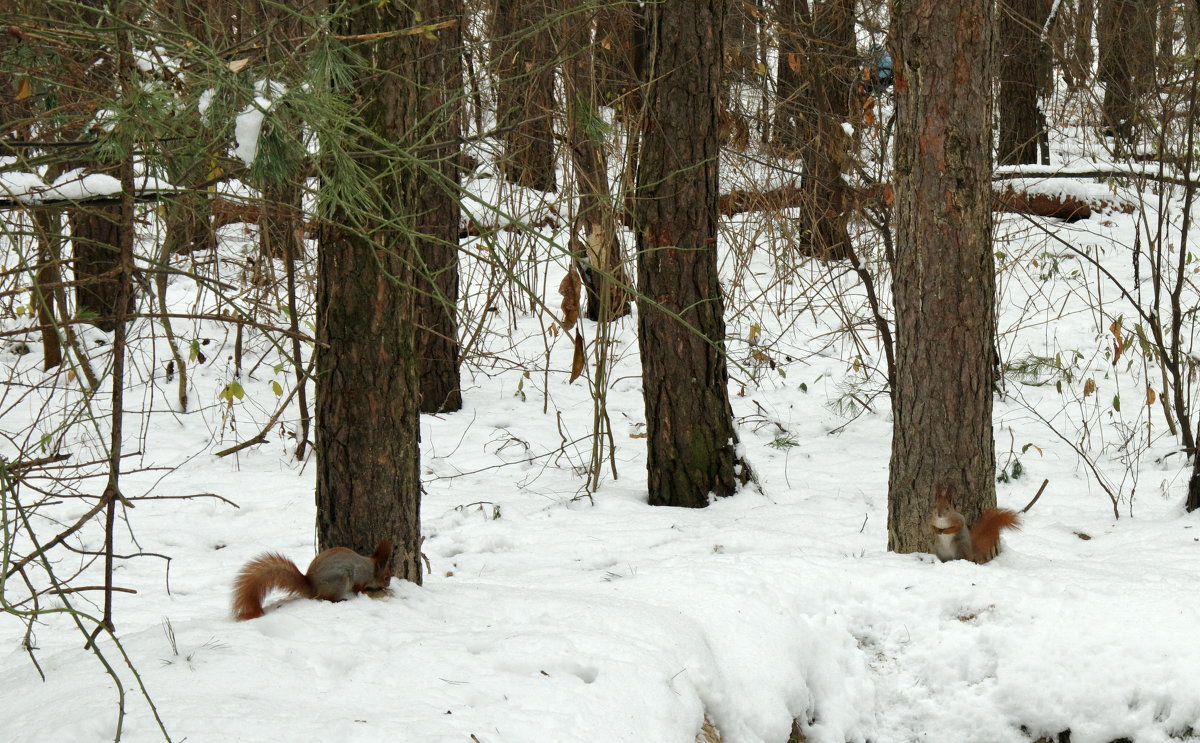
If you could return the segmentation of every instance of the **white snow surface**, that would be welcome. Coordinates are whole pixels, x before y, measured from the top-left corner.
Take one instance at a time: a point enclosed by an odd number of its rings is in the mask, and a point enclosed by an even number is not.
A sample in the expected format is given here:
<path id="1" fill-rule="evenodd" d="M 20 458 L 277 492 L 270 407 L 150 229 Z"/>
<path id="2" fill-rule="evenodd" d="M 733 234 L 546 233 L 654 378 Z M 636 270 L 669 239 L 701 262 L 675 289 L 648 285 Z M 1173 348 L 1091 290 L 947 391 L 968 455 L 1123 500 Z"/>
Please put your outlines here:
<path id="1" fill-rule="evenodd" d="M 827 284 L 847 306 L 862 302 L 854 276 L 812 263 L 794 263 L 781 283 L 765 231 L 740 278 L 725 239 L 754 216 L 723 221 L 732 404 L 744 453 L 760 483 L 698 511 L 646 505 L 644 426 L 635 317 L 616 322 L 609 399 L 619 479 L 608 478 L 591 499 L 582 495 L 593 409 L 585 378 L 569 384 L 573 339 L 515 305 L 486 315 L 485 355 L 464 366 L 465 409 L 421 419 L 424 550 L 431 568 L 422 587 L 393 582 L 393 596 L 336 603 L 271 599 L 266 617 L 238 624 L 229 617 L 230 584 L 241 565 L 264 551 L 281 551 L 304 568 L 313 555 L 314 465 L 293 461 L 294 440 L 272 428 L 268 443 L 222 459 L 213 452 L 256 435 L 275 409 L 273 358 L 240 378 L 246 396 L 227 406 L 217 395 L 234 377 L 230 328 L 206 322 L 182 333 L 203 343 L 206 361 L 192 364 L 191 412 L 170 414 L 175 386 L 161 375 L 168 358 L 160 334 L 136 325 L 138 368 L 154 373 L 128 390 L 129 407 L 160 412 L 128 416 L 126 496 L 216 494 L 225 499 L 139 500 L 118 528 L 118 551 L 161 554 L 119 562 L 115 606 L 116 631 L 174 741 L 548 742 L 693 743 L 706 714 L 728 743 L 783 743 L 795 718 L 813 743 L 1020 743 L 1069 729 L 1072 743 L 1160 743 L 1200 729 L 1200 515 L 1182 513 L 1187 467 L 1156 406 L 1139 404 L 1158 371 L 1111 357 L 1110 323 L 1131 311 L 1108 285 L 1094 307 L 1096 271 L 1014 215 L 998 215 L 1001 357 L 1062 356 L 1073 373 L 1059 381 L 1007 379 L 993 415 L 998 466 L 1007 472 L 1018 455 L 1025 474 L 997 485 L 1000 505 L 1020 509 L 1046 477 L 1051 483 L 996 561 L 984 566 L 887 553 L 887 472 L 892 424 L 886 394 L 870 396 L 871 382 L 855 388 L 871 405 L 850 417 L 834 403 L 881 358 L 868 330 L 852 344 L 837 312 L 803 303 L 802 289 Z M 0 614 L 0 738 L 11 743 L 112 740 L 116 730 L 116 692 L 67 616 L 55 613 L 34 626 L 32 638 L 44 681 L 23 646 L 25 624 Z M 1069 225 L 1043 220 L 1037 224 L 1097 256 L 1118 279 L 1133 282 L 1130 249 L 1139 216 L 1116 213 Z M 101 639 L 127 691 L 124 741 L 163 739 L 112 640 Z M 22 392 L 4 407 L 4 431 L 52 428 L 65 404 Z M 0 357 L 13 380 L 42 381 L 40 350 Z M 173 276 L 169 303 L 182 313 L 207 296 L 189 280 Z M 464 303 L 479 303 L 480 265 L 464 250 Z M 551 306 L 564 268 L 559 260 L 531 284 Z M 254 252 L 253 236 L 222 242 L 223 261 Z M 89 550 L 102 544 L 99 524 L 71 542 Z M 98 616 L 97 593 L 74 594 L 75 605 Z M 81 439 L 68 447 L 83 461 L 98 444 Z M 80 563 L 77 554 L 57 552 L 63 572 Z M 100 582 L 96 565 L 80 576 L 83 586 Z M 771 369 L 751 354 L 757 348 L 779 363 Z M 1118 519 L 1102 485 L 1119 495 Z M 597 328 L 584 321 L 581 332 L 591 345 Z M 1087 451 L 1097 468 L 1084 465 L 1074 446 Z M 107 386 L 91 404 L 108 406 Z M 294 410 L 280 424 L 296 431 Z"/>
<path id="2" fill-rule="evenodd" d="M 262 125 L 265 116 L 275 102 L 286 94 L 288 87 L 279 81 L 258 80 L 254 82 L 255 97 L 235 118 L 235 140 L 234 155 L 242 160 L 248 166 L 252 165 L 257 157 Z M 211 103 L 211 95 L 207 100 L 203 96 L 199 104 L 201 115 L 206 113 Z"/>
<path id="3" fill-rule="evenodd" d="M 27 203 L 33 204 L 45 201 L 68 200 L 83 200 L 100 196 L 111 196 L 121 193 L 121 183 L 119 179 L 107 174 L 85 172 L 81 169 L 75 169 L 62 174 L 48 185 L 38 174 L 18 171 L 0 172 L 0 195 Z M 175 186 L 162 179 L 139 172 L 134 175 L 134 187 L 137 194 L 178 190 Z"/>

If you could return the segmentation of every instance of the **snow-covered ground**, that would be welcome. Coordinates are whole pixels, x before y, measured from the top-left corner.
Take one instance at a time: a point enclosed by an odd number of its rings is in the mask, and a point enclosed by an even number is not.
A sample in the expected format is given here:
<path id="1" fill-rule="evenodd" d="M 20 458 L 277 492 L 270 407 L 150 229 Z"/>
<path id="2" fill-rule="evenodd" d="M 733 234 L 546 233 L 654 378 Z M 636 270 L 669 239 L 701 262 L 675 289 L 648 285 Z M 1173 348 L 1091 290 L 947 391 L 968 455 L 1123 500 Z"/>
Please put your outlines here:
<path id="1" fill-rule="evenodd" d="M 394 584 L 393 596 L 375 600 L 273 602 L 264 618 L 236 624 L 229 615 L 229 585 L 240 565 L 265 550 L 282 551 L 303 567 L 313 555 L 313 468 L 290 458 L 294 442 L 276 426 L 266 444 L 220 459 L 213 452 L 257 434 L 293 377 L 260 334 L 247 330 L 240 398 L 219 396 L 234 379 L 233 330 L 210 322 L 177 327 L 183 352 L 200 351 L 191 377 L 192 412 L 176 412 L 164 341 L 146 324 L 136 325 L 130 409 L 126 496 L 222 496 L 139 501 L 118 526 L 119 552 L 164 554 L 119 562 L 115 603 L 116 630 L 173 741 L 693 742 L 706 715 L 727 743 L 785 742 L 795 718 L 812 743 L 1016 743 L 1070 729 L 1072 743 L 1179 740 L 1200 729 L 1200 515 L 1182 513 L 1188 468 L 1146 387 L 1162 392 L 1158 368 L 1135 344 L 1114 363 L 1114 321 L 1133 334 L 1133 309 L 1093 266 L 1046 233 L 1086 251 L 1132 290 L 1134 225 L 1156 223 L 1148 202 L 1133 214 L 1098 214 L 1074 225 L 997 214 L 1001 360 L 1009 369 L 995 412 L 999 504 L 1020 509 L 1047 478 L 1050 485 L 995 562 L 982 566 L 886 552 L 887 471 L 891 424 L 878 343 L 855 276 L 788 256 L 784 221 L 743 214 L 724 223 L 722 253 L 728 304 L 733 409 L 760 486 L 696 511 L 646 506 L 644 421 L 634 318 L 615 322 L 607 405 L 616 444 L 615 467 L 594 495 L 584 493 L 593 409 L 587 379 L 569 383 L 573 343 L 513 292 L 501 292 L 464 369 L 465 407 L 461 412 L 422 418 L 424 551 L 432 567 L 423 587 Z M 44 681 L 22 645 L 26 625 L 0 614 L 0 741 L 101 741 L 115 737 L 118 694 L 67 614 L 54 614 L 35 623 L 32 639 Z M 33 441 L 62 422 L 78 400 L 61 374 L 56 393 L 19 387 L 46 381 L 33 335 L 26 355 L 4 352 L 3 431 Z M 126 687 L 124 741 L 153 741 L 162 736 L 125 662 L 108 639 L 99 645 Z M 182 312 L 218 303 L 213 291 L 174 275 L 169 302 Z M 254 247 L 239 227 L 225 229 L 220 277 L 228 281 Z M 545 260 L 525 281 L 555 307 L 562 260 Z M 485 267 L 465 258 L 466 306 L 478 324 Z M 63 445 L 86 462 L 102 441 L 93 427 L 78 424 Z M 87 506 L 68 503 L 43 510 L 67 524 Z M 98 523 L 70 543 L 90 550 L 102 544 Z M 68 573 L 80 556 L 59 549 L 57 568 Z M 76 607 L 96 613 L 86 592 L 74 595 Z M 501 246 L 515 252 L 523 238 L 504 233 Z M 294 407 L 282 417 L 282 431 L 297 428 Z M 597 328 L 581 324 L 590 345 Z M 93 345 L 98 363 L 110 347 Z"/>

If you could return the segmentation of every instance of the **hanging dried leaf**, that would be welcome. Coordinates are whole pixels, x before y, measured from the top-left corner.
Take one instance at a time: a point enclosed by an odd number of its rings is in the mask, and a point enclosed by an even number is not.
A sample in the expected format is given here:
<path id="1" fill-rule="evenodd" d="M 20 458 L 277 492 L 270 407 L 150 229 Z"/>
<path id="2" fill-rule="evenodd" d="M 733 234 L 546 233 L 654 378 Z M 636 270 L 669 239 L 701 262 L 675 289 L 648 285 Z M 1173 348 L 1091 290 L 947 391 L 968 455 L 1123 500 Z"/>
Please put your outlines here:
<path id="1" fill-rule="evenodd" d="M 1110 330 L 1114 337 L 1115 341 L 1114 354 L 1112 362 L 1115 366 L 1123 352 L 1124 343 L 1120 319 L 1114 321 L 1110 327 Z"/>
<path id="2" fill-rule="evenodd" d="M 572 370 L 569 383 L 576 381 L 582 375 L 586 362 L 585 347 L 581 334 L 577 331 L 575 335 L 574 348 L 574 354 L 572 364 Z"/>
<path id="3" fill-rule="evenodd" d="M 580 311 L 580 291 L 582 284 L 581 278 L 573 264 L 567 274 L 560 283 L 558 290 L 563 299 L 561 307 L 564 316 L 562 326 L 564 330 L 571 330 L 578 320 Z"/>
<path id="4" fill-rule="evenodd" d="M 1084 386 L 1083 393 L 1085 397 L 1090 395 L 1096 392 L 1097 386 L 1093 378 L 1088 378 L 1085 382 Z"/>

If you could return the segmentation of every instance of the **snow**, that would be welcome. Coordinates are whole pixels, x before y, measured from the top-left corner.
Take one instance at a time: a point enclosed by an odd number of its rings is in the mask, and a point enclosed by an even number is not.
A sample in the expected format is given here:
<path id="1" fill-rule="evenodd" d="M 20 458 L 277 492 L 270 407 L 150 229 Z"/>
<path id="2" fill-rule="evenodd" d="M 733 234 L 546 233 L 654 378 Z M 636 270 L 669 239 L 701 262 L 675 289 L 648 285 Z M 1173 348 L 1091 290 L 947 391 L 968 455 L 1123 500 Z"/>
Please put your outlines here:
<path id="1" fill-rule="evenodd" d="M 30 204 L 59 200 L 74 201 L 106 196 L 113 196 L 121 193 L 121 184 L 119 179 L 107 174 L 86 172 L 82 169 L 74 169 L 61 175 L 50 184 L 46 184 L 41 177 L 33 173 L 16 171 L 0 172 L 0 195 Z M 163 179 L 140 172 L 135 172 L 134 182 L 135 192 L 139 194 L 174 191 L 178 188 Z"/>
<path id="2" fill-rule="evenodd" d="M 1137 404 L 1159 373 L 1135 348 L 1114 364 L 1109 325 L 1132 310 L 1079 254 L 1064 251 L 1019 216 L 997 214 L 1001 362 L 1061 355 L 1064 372 L 1031 378 L 1007 374 L 994 417 L 998 467 L 1012 473 L 1015 457 L 1023 475 L 996 485 L 1001 506 L 1022 508 L 1043 478 L 1051 482 L 1022 527 L 1005 537 L 1005 552 L 987 566 L 886 552 L 891 415 L 877 373 L 881 354 L 863 319 L 870 317 L 854 276 L 789 258 L 787 238 L 748 214 L 722 221 L 732 399 L 742 451 L 761 481 L 700 511 L 647 506 L 636 317 L 615 322 L 608 403 L 619 477 L 583 493 L 590 452 L 590 373 L 570 384 L 572 342 L 520 300 L 485 294 L 481 241 L 465 244 L 463 306 L 478 320 L 483 323 L 464 380 L 465 410 L 422 418 L 423 550 L 431 563 L 424 587 L 394 583 L 392 596 L 339 603 L 271 600 L 266 617 L 236 624 L 229 616 L 229 586 L 239 567 L 264 550 L 282 551 L 304 567 L 313 555 L 313 462 L 295 463 L 294 441 L 274 427 L 267 442 L 226 459 L 212 453 L 259 432 L 278 404 L 270 383 L 291 384 L 267 338 L 246 328 L 246 354 L 267 360 L 240 377 L 246 398 L 227 404 L 218 394 L 234 378 L 232 331 L 211 321 L 176 324 L 184 351 L 194 338 L 208 359 L 191 365 L 191 413 L 168 413 L 175 385 L 162 377 L 168 353 L 160 333 L 144 321 L 132 326 L 133 367 L 142 376 L 127 391 L 127 497 L 214 495 L 138 502 L 118 531 L 118 551 L 152 556 L 119 562 L 116 631 L 174 741 L 693 742 L 706 715 L 728 743 L 782 743 L 796 718 L 812 743 L 1018 743 L 1070 729 L 1072 743 L 1156 743 L 1200 731 L 1200 514 L 1183 514 L 1187 469 L 1157 407 Z M 44 682 L 22 645 L 25 625 L 0 614 L 0 697 L 5 699 L 4 741 L 96 741 L 113 739 L 116 691 L 65 614 L 45 614 L 32 631 Z M 42 371 L 35 335 L 30 353 L 0 355 L 11 385 L 4 387 L 4 456 L 74 414 L 78 391 Z M 1107 214 L 1070 225 L 1042 220 L 1036 224 L 1098 259 L 1119 280 L 1134 286 L 1131 246 L 1138 223 L 1156 224 L 1157 213 Z M 530 224 L 554 213 L 545 196 L 478 175 L 470 183 L 469 213 L 495 226 L 517 218 Z M 162 739 L 111 639 L 99 643 L 128 693 L 123 740 Z M 201 284 L 173 275 L 168 304 L 182 314 L 216 301 Z M 539 281 L 526 283 L 550 306 L 565 267 L 559 249 L 541 264 Z M 755 161 L 727 175 L 731 183 L 786 183 L 793 176 Z M 219 258 L 227 281 L 256 240 L 244 235 L 222 241 Z M 66 446 L 83 462 L 102 449 L 103 441 L 72 428 Z M 112 193 L 91 174 L 54 184 L 57 193 Z M 41 528 L 50 536 L 87 505 L 67 500 Z M 36 175 L 0 174 L 0 187 L 33 198 Z M 257 139 L 257 120 L 239 118 L 238 148 Z M 101 332 L 84 333 L 96 364 L 108 357 Z M 97 549 L 101 527 L 87 528 L 72 546 Z M 97 615 L 97 594 L 74 594 L 76 606 Z M 734 238 L 752 240 L 751 255 L 734 256 Z M 55 554 L 63 571 L 79 566 L 75 553 Z M 487 238 L 507 247 L 522 238 L 504 233 Z M 477 319 L 485 298 L 502 309 Z M 110 406 L 107 387 L 87 404 Z M 83 585 L 98 580 L 98 566 L 85 570 Z M 23 588 L 9 582 L 5 598 L 18 599 Z M 1120 519 L 1101 486 L 1114 488 Z M 752 350 L 768 353 L 776 366 L 759 363 Z"/>
<path id="3" fill-rule="evenodd" d="M 248 166 L 252 165 L 257 157 L 259 140 L 263 119 L 276 100 L 284 96 L 288 87 L 282 83 L 268 80 L 257 80 L 254 84 L 255 98 L 235 118 L 235 135 L 236 145 L 234 149 L 234 155 L 242 160 Z M 203 116 L 211 104 L 211 96 L 207 100 L 202 97 L 200 104 L 200 111 Z"/>

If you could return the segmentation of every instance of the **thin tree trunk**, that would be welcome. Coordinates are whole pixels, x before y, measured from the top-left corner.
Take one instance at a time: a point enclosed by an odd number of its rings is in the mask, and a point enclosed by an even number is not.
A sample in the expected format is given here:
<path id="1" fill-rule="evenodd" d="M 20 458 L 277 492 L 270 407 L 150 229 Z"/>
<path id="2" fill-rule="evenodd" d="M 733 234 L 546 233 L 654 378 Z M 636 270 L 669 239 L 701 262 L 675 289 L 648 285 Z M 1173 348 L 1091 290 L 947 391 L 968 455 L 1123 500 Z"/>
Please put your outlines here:
<path id="1" fill-rule="evenodd" d="M 854 192 L 844 176 L 852 170 L 851 138 L 845 127 L 851 122 L 852 110 L 851 99 L 857 67 L 854 31 L 854 0 L 816 0 L 813 5 L 810 33 L 806 34 L 807 68 L 813 74 L 808 90 L 811 109 L 807 112 L 813 137 L 801 147 L 804 174 L 800 185 L 810 212 L 802 216 L 803 232 L 798 246 L 802 253 L 826 260 L 841 260 L 847 257 L 851 248 L 847 225 Z"/>
<path id="2" fill-rule="evenodd" d="M 53 291 L 44 287 L 52 286 L 60 281 L 58 249 L 61 244 L 61 215 L 58 210 L 40 209 L 32 212 L 38 244 L 37 268 L 34 275 L 33 289 L 38 321 L 42 327 L 43 351 L 43 368 L 47 371 L 61 364 L 63 359 L 62 348 L 55 319 Z"/>
<path id="3" fill-rule="evenodd" d="M 119 242 L 122 214 L 122 206 L 92 206 L 82 205 L 69 209 L 75 281 L 76 313 L 81 316 L 91 316 L 96 327 L 106 332 L 115 330 L 118 314 L 131 315 L 135 306 L 132 292 L 123 295 L 119 279 Z M 118 304 L 123 296 L 126 302 L 124 312 L 119 311 Z"/>
<path id="4" fill-rule="evenodd" d="M 576 190 L 577 214 L 570 238 L 570 248 L 580 272 L 587 296 L 586 317 L 594 321 L 615 319 L 627 315 L 631 308 L 626 289 L 629 283 L 617 234 L 615 208 L 608 179 L 608 165 L 601 133 L 607 129 L 598 111 L 599 84 L 596 73 L 594 48 L 589 41 L 591 22 L 584 9 L 580 8 L 564 21 L 563 28 L 566 50 L 562 66 L 567 102 L 567 138 Z"/>
<path id="5" fill-rule="evenodd" d="M 779 49 L 776 71 L 776 98 L 775 115 L 772 130 L 773 143 L 782 154 L 796 156 L 814 136 L 808 118 L 811 114 L 811 95 L 807 88 L 811 85 L 812 74 L 806 63 L 806 29 L 811 27 L 812 17 L 807 0 L 778 0 L 776 7 L 777 20 L 779 31 Z"/>
<path id="6" fill-rule="evenodd" d="M 991 71 L 992 2 L 987 0 L 946 3 L 941 0 L 913 0 L 908 12 L 895 16 L 896 164 L 896 260 L 893 279 L 896 314 L 896 385 L 893 391 L 893 436 L 889 482 L 889 549 L 897 552 L 932 551 L 932 536 L 927 526 L 936 487 L 945 485 L 958 494 L 957 508 L 971 521 L 995 503 L 992 416 L 995 276 L 991 231 Z"/>
<path id="7" fill-rule="evenodd" d="M 495 23 L 492 42 L 494 48 L 497 82 L 497 126 L 505 149 L 501 164 L 505 177 L 515 184 L 543 191 L 556 191 L 553 139 L 553 119 L 556 106 L 554 92 L 554 43 L 551 31 L 556 12 L 556 0 L 497 0 L 494 19 Z"/>
<path id="8" fill-rule="evenodd" d="M 636 114 L 640 111 L 640 86 L 645 79 L 646 45 L 645 11 L 637 3 L 602 3 L 596 10 L 595 35 L 593 42 L 599 94 L 604 104 L 613 106 L 618 112 Z"/>
<path id="9" fill-rule="evenodd" d="M 643 144 L 638 171 L 636 236 L 640 299 L 639 335 L 648 439 L 649 502 L 654 505 L 704 507 L 711 498 L 732 495 L 752 474 L 741 459 L 728 396 L 722 297 L 717 275 L 718 121 L 723 1 L 717 0 L 676 0 L 650 7 L 651 70 Z"/>
<path id="10" fill-rule="evenodd" d="M 1098 76 L 1105 88 L 1102 110 L 1103 125 L 1107 133 L 1114 137 L 1117 152 L 1125 152 L 1134 146 L 1139 128 L 1139 118 L 1145 114 L 1146 99 L 1152 89 L 1155 63 L 1155 14 L 1156 0 L 1101 0 L 1101 13 L 1098 31 L 1100 54 Z"/>

